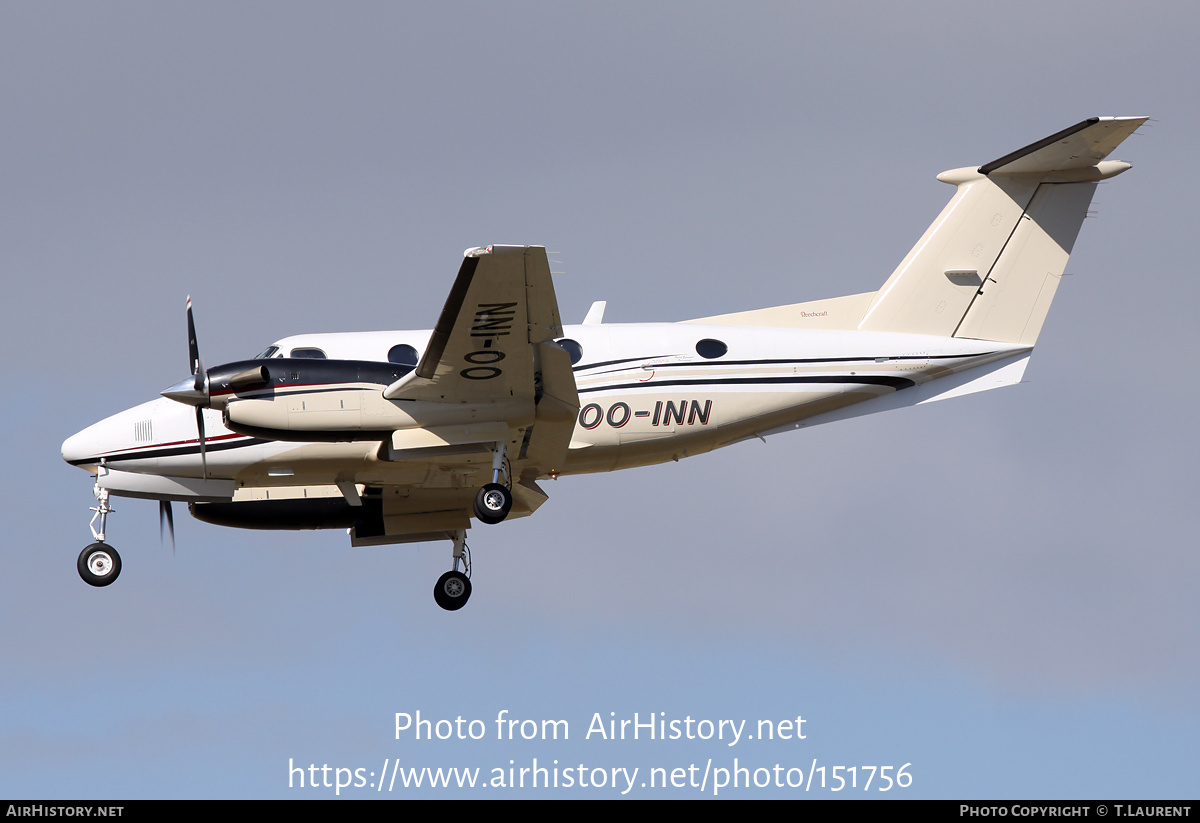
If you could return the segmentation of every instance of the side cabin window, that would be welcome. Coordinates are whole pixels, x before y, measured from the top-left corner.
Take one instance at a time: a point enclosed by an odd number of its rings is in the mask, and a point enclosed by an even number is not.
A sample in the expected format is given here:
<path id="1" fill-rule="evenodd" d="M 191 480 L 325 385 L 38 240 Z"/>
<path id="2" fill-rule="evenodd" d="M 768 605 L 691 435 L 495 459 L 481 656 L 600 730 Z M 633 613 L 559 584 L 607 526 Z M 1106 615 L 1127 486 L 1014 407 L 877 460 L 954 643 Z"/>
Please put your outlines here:
<path id="1" fill-rule="evenodd" d="M 724 342 L 714 339 L 702 339 L 696 345 L 696 350 L 699 355 L 707 359 L 715 359 L 724 356 L 728 350 L 727 346 Z"/>
<path id="2" fill-rule="evenodd" d="M 419 360 L 419 356 L 417 351 L 413 346 L 406 344 L 398 344 L 390 348 L 387 355 L 388 362 L 406 367 L 406 373 L 416 367 Z"/>
<path id="3" fill-rule="evenodd" d="M 576 365 L 582 358 L 583 352 L 582 346 L 575 340 L 568 338 L 564 338 L 554 341 L 557 346 L 569 354 L 572 366 Z"/>
<path id="4" fill-rule="evenodd" d="M 305 347 L 301 348 L 293 348 L 290 353 L 290 358 L 315 359 L 326 359 L 326 355 L 324 351 L 318 348 L 312 347 Z"/>

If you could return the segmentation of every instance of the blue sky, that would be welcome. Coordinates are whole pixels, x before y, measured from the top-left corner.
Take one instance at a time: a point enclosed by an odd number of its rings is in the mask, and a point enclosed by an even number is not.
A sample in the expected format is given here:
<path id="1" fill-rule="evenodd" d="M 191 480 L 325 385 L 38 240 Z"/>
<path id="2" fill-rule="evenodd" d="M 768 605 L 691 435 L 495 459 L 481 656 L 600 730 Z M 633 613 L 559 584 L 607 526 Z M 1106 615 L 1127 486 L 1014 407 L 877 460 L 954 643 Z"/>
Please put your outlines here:
<path id="1" fill-rule="evenodd" d="M 333 790 L 288 788 L 288 762 L 380 771 L 384 762 L 490 770 L 556 760 L 590 768 L 790 767 L 911 765 L 912 786 L 877 797 L 1194 797 L 1197 732 L 1196 388 L 1188 377 L 1197 289 L 1187 248 L 1197 208 L 1188 164 L 1197 134 L 1195 12 L 1181 5 L 1010 4 L 1005 13 L 959 4 L 457 4 L 448 8 L 385 4 L 14 4 L 0 9 L 0 223 L 4 240 L 4 420 L 10 459 L 2 484 L 8 572 L 0 582 L 0 795 L 48 797 L 325 797 Z M 149 398 L 187 372 L 182 300 L 191 293 L 206 362 L 248 357 L 288 333 L 431 327 L 467 246 L 537 242 L 551 249 L 563 319 L 578 323 L 593 300 L 607 299 L 609 322 L 676 320 L 877 289 L 949 197 L 938 171 L 988 161 L 1091 115 L 1145 115 L 1156 118 L 1115 153 L 1135 169 L 1100 187 L 1025 379 L 1019 387 L 770 438 L 665 466 L 558 480 L 537 516 L 471 532 L 475 594 L 462 613 L 441 613 L 430 593 L 450 554 L 442 544 L 353 550 L 341 532 L 247 533 L 200 524 L 176 508 L 177 551 L 160 545 L 153 502 L 118 500 L 108 530 L 126 565 L 111 589 L 86 587 L 72 567 L 89 534 L 90 478 L 59 460 L 61 440 L 98 419 Z M 806 717 L 804 741 L 603 741 L 583 737 L 594 713 L 747 720 Z M 570 741 L 419 741 L 394 735 L 396 712 L 491 721 L 505 708 L 511 717 L 568 720 Z M 531 791 L 545 797 L 617 796 L 607 787 Z M 640 796 L 712 796 L 708 789 L 634 789 Z M 833 796 L 754 787 L 727 796 Z"/>

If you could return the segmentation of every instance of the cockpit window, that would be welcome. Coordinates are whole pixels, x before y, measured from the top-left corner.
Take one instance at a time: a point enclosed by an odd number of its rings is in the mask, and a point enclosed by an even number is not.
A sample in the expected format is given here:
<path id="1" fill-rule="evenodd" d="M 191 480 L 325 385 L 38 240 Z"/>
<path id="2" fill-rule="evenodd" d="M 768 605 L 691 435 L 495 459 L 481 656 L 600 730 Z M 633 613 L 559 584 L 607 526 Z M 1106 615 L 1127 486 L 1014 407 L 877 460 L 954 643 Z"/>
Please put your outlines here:
<path id="1" fill-rule="evenodd" d="M 316 359 L 326 359 L 326 355 L 324 351 L 318 348 L 312 347 L 305 347 L 303 348 L 293 348 L 289 356 L 293 358 Z"/>
<path id="2" fill-rule="evenodd" d="M 256 355 L 254 359 L 267 359 L 272 357 L 279 351 L 278 347 L 272 345 L 258 355 Z"/>

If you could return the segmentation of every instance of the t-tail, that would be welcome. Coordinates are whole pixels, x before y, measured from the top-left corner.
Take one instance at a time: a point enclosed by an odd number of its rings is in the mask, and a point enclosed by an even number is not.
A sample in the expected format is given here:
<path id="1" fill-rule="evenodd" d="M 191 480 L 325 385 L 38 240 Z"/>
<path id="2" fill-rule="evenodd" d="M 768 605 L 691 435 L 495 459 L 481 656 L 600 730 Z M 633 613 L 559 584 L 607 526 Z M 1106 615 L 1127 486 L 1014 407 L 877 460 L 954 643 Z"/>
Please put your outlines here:
<path id="1" fill-rule="evenodd" d="M 1086 120 L 978 168 L 962 168 L 941 173 L 937 179 L 958 186 L 955 195 L 870 302 L 857 327 L 865 331 L 905 332 L 995 341 L 1033 347 L 1098 183 L 1130 169 L 1128 163 L 1105 160 L 1111 152 L 1149 118 L 1143 117 L 1103 117 Z"/>

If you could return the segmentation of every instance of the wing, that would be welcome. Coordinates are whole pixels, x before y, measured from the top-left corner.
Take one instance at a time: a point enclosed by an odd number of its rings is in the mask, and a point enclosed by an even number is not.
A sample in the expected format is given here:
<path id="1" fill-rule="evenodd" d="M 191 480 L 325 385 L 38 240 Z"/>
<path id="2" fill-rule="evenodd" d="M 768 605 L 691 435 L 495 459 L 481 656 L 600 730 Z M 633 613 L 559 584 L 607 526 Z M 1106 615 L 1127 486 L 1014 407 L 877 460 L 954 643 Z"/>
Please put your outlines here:
<path id="1" fill-rule="evenodd" d="M 547 497 L 535 481 L 563 469 L 580 404 L 569 355 L 553 342 L 563 331 L 544 247 L 490 246 L 468 250 L 429 343 L 416 369 L 384 390 L 384 397 L 398 405 L 471 407 L 471 422 L 396 431 L 379 455 L 392 466 L 384 483 L 383 509 L 387 535 L 430 530 L 432 514 L 440 510 L 448 520 L 466 526 L 466 514 L 476 487 L 490 479 L 493 444 L 506 441 L 514 501 L 511 517 L 532 513 Z M 429 473 L 414 482 L 395 484 L 394 473 L 402 465 Z"/>
<path id="2" fill-rule="evenodd" d="M 522 399 L 535 400 L 535 346 L 562 335 L 561 322 L 545 251 L 543 247 L 491 246 L 468 250 L 421 361 L 412 373 L 388 387 L 383 395 L 390 400 L 418 400 L 472 404 Z"/>

